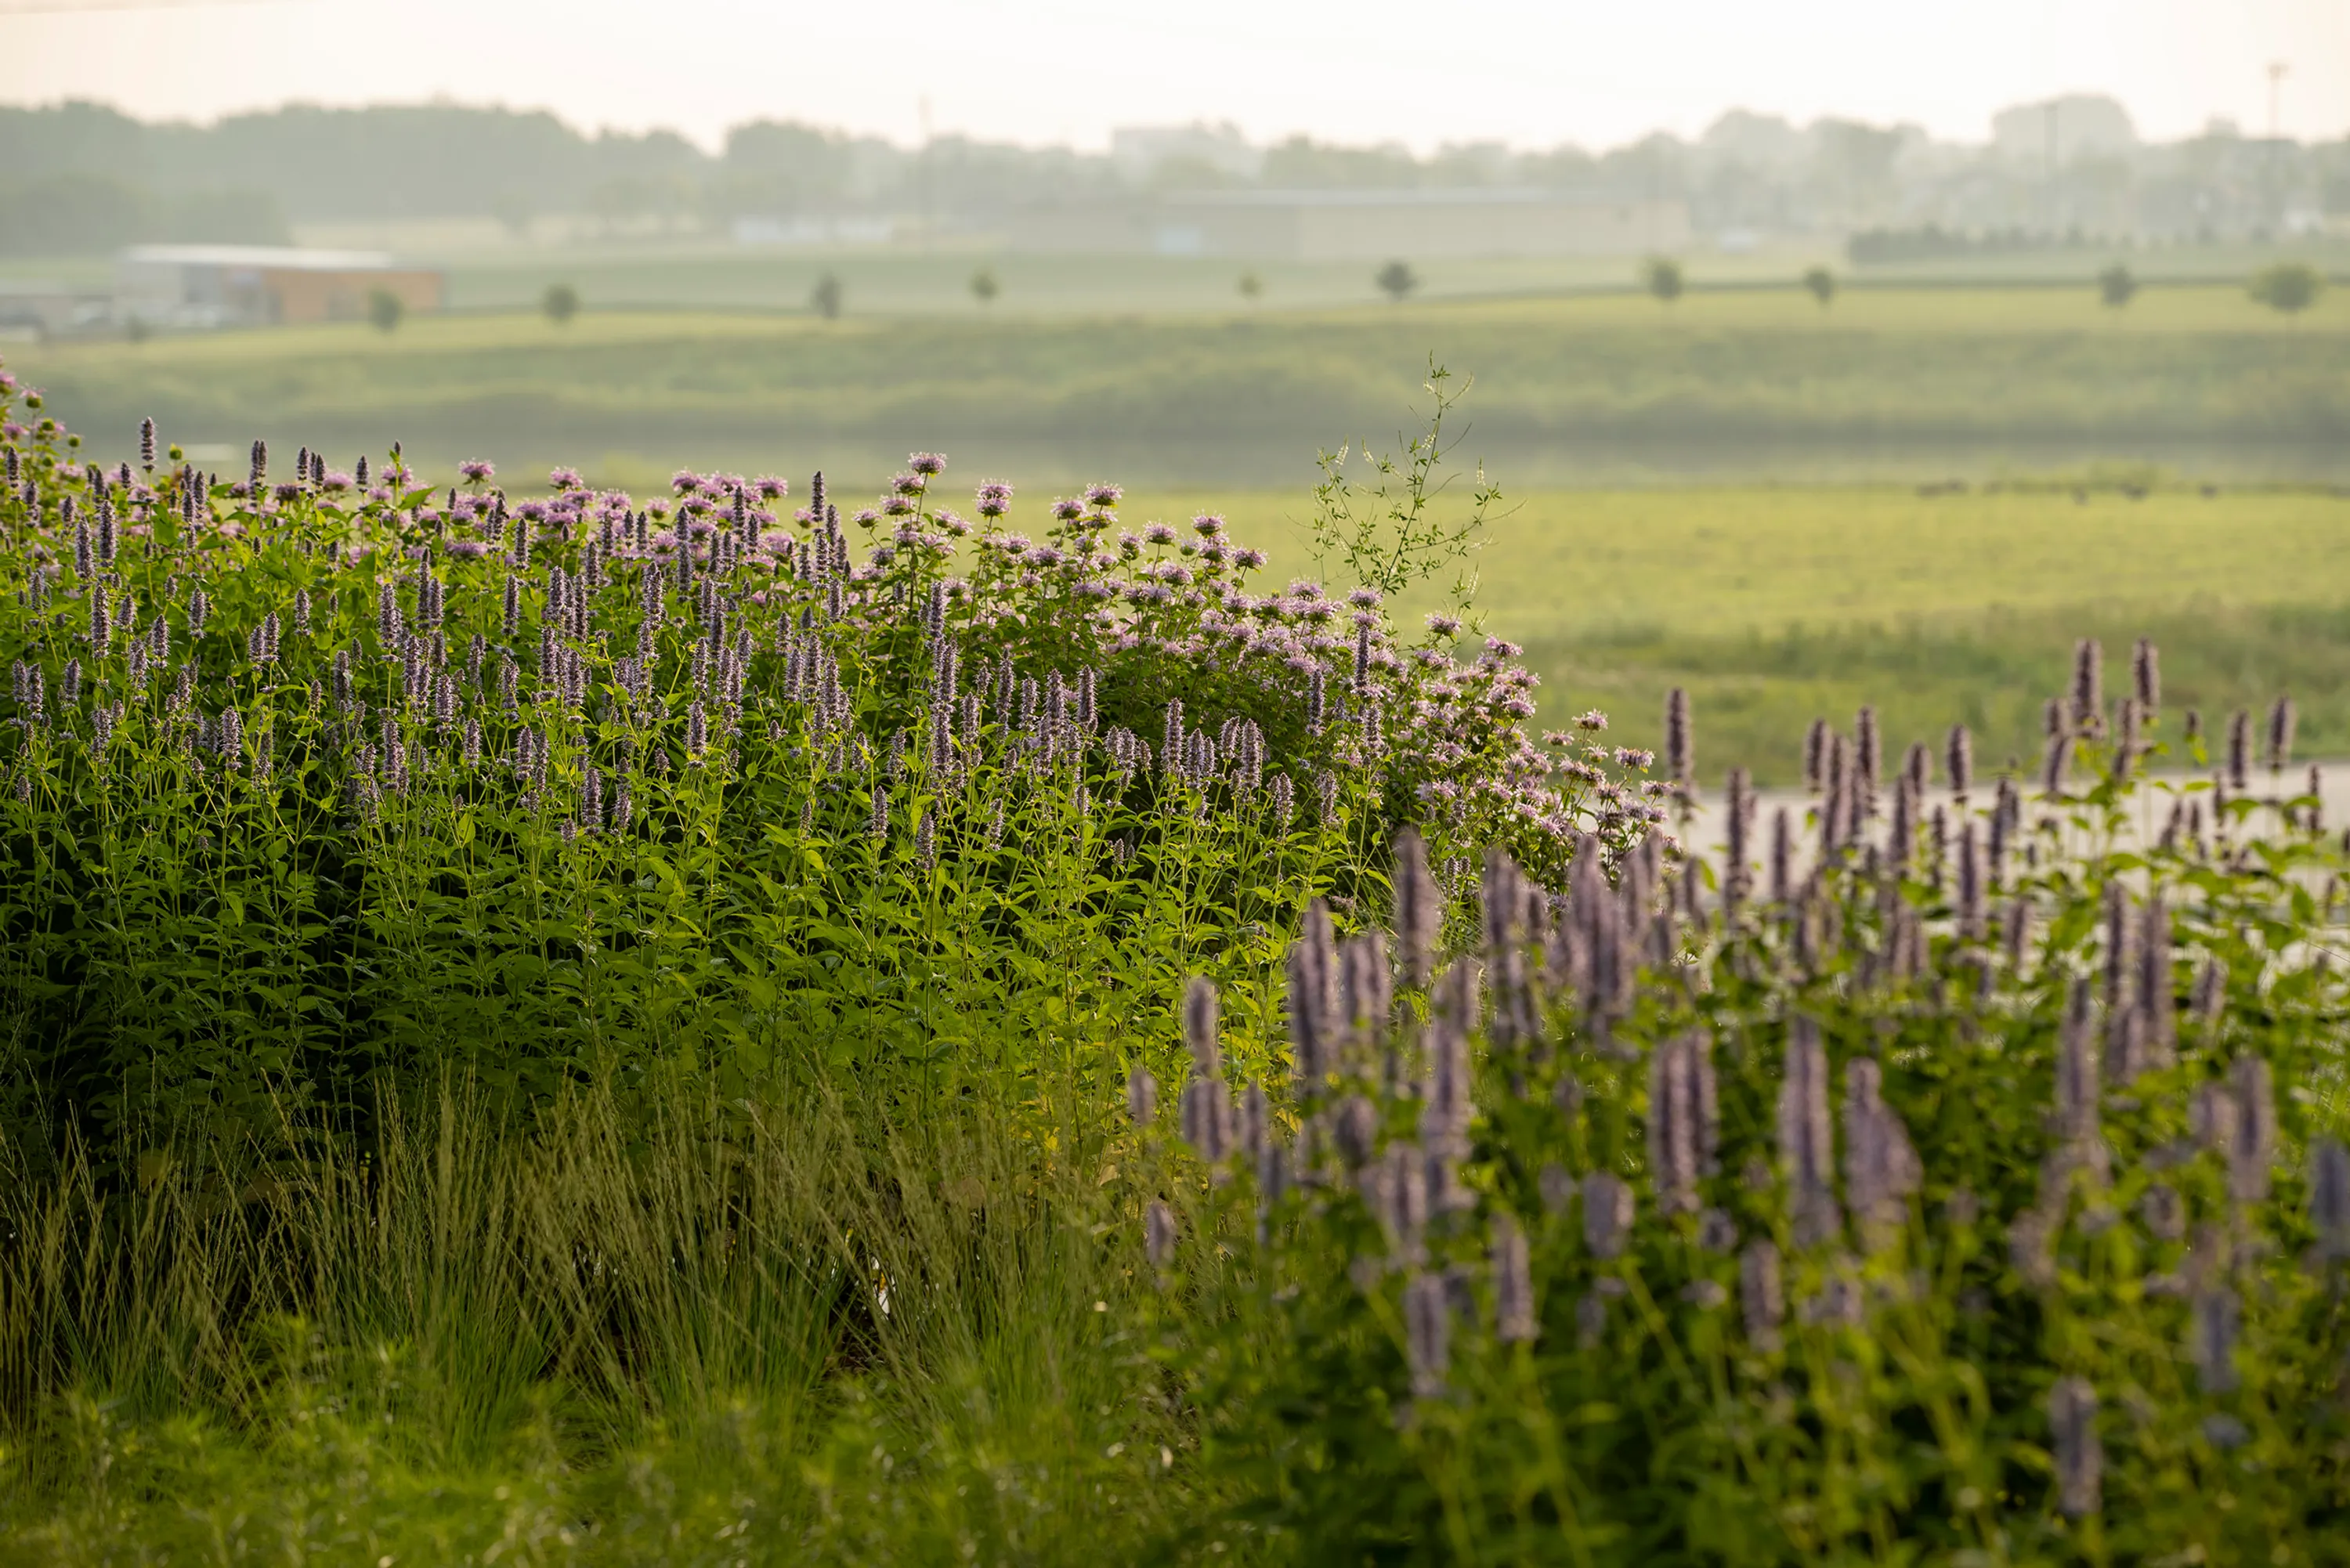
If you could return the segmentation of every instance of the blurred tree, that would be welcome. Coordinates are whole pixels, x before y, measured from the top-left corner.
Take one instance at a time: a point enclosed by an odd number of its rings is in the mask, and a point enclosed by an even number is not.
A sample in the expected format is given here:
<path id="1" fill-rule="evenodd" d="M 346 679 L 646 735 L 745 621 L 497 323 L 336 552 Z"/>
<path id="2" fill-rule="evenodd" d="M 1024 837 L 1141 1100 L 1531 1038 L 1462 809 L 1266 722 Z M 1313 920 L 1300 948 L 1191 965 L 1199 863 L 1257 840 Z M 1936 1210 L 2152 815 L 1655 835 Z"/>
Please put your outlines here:
<path id="1" fill-rule="evenodd" d="M 2130 304 L 2140 286 L 2126 265 L 2116 262 L 2098 273 L 2096 281 L 2100 300 L 2107 307 L 2118 309 Z"/>
<path id="2" fill-rule="evenodd" d="M 1374 276 L 1375 285 L 1393 301 L 1399 303 L 1419 287 L 1420 278 L 1407 262 L 1398 259 L 1386 264 Z"/>
<path id="3" fill-rule="evenodd" d="M 992 269 L 983 266 L 973 273 L 967 286 L 975 299 L 983 307 L 992 303 L 1001 292 L 1000 283 Z"/>
<path id="4" fill-rule="evenodd" d="M 203 192 L 159 195 L 104 174 L 75 173 L 40 179 L 16 185 L 0 179 L 0 254 L 48 254 L 100 253 L 128 244 L 163 242 L 243 244 L 289 244 L 292 238 L 286 219 L 272 198 L 251 191 Z"/>
<path id="5" fill-rule="evenodd" d="M 810 303 L 815 312 L 827 320 L 836 319 L 841 315 L 843 305 L 843 286 L 837 275 L 827 272 L 819 277 L 811 291 Z"/>
<path id="6" fill-rule="evenodd" d="M 367 319 L 379 330 L 387 334 L 393 332 L 400 325 L 406 308 L 399 296 L 385 288 L 379 287 L 369 290 L 367 302 Z"/>
<path id="7" fill-rule="evenodd" d="M 1812 295 L 1817 304 L 1824 307 L 1832 302 L 1837 289 L 1836 281 L 1832 272 L 1825 266 L 1814 266 L 1803 273 L 1801 280 L 1802 286 Z"/>
<path id="8" fill-rule="evenodd" d="M 2324 278 L 2316 269 L 2303 263 L 2280 262 L 2262 269 L 2249 281 L 2248 293 L 2252 299 L 2285 315 L 2297 313 L 2314 304 L 2324 289 Z"/>
<path id="9" fill-rule="evenodd" d="M 566 325 L 575 317 L 580 307 L 580 298 L 576 287 L 567 283 L 557 283 L 548 286 L 542 298 L 541 306 L 543 312 L 551 322 L 558 326 Z"/>
<path id="10" fill-rule="evenodd" d="M 1259 275 L 1253 270 L 1242 272 L 1237 281 L 1236 286 L 1239 293 L 1244 299 L 1253 302 L 1263 295 L 1264 286 Z"/>
<path id="11" fill-rule="evenodd" d="M 1642 278 L 1645 290 L 1660 302 L 1670 303 L 1678 299 L 1685 290 L 1685 278 L 1683 270 L 1678 262 L 1665 256 L 1651 256 L 1643 263 Z"/>
<path id="12" fill-rule="evenodd" d="M 528 198 L 520 192 L 510 190 L 499 192 L 490 202 L 491 213 L 513 239 L 520 240 L 528 239 L 533 213 Z"/>
<path id="13" fill-rule="evenodd" d="M 1266 150 L 1259 183 L 1273 189 L 1407 188 L 1423 183 L 1423 168 L 1407 149 L 1391 144 L 1367 148 L 1317 143 L 1300 134 Z"/>

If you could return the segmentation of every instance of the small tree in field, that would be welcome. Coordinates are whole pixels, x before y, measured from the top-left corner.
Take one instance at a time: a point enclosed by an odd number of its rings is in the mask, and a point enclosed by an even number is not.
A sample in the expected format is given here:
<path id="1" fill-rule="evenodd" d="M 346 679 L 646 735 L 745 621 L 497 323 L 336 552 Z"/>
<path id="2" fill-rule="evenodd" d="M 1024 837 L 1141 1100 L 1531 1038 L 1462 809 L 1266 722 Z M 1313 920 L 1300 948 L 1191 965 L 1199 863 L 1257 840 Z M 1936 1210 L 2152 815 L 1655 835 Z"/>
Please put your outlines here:
<path id="1" fill-rule="evenodd" d="M 1253 302 L 1261 296 L 1263 291 L 1263 284 L 1258 274 L 1253 271 L 1244 271 L 1239 277 L 1236 285 L 1237 290 L 1243 298 Z"/>
<path id="2" fill-rule="evenodd" d="M 843 286 L 836 275 L 828 272 L 820 276 L 811 290 L 810 300 L 811 309 L 827 320 L 836 319 L 840 316 L 843 306 Z"/>
<path id="3" fill-rule="evenodd" d="M 2283 314 L 2295 314 L 2312 306 L 2322 293 L 2325 283 L 2318 270 L 2303 263 L 2279 262 L 2262 269 L 2251 279 L 2247 293 L 2254 300 Z"/>
<path id="4" fill-rule="evenodd" d="M 983 267 L 974 272 L 968 286 L 976 302 L 983 306 L 990 305 L 1001 292 L 1000 282 L 991 268 Z"/>
<path id="5" fill-rule="evenodd" d="M 557 283 L 548 286 L 542 298 L 541 308 L 547 319 L 558 327 L 567 325 L 577 315 L 580 307 L 580 298 L 577 288 L 567 283 Z"/>
<path id="6" fill-rule="evenodd" d="M 2127 306 L 2139 289 L 2139 284 L 2126 266 L 2116 263 L 2099 272 L 2096 281 L 2100 300 L 2106 307 L 2117 309 Z"/>
<path id="7" fill-rule="evenodd" d="M 1377 286 L 1394 302 L 1400 303 L 1419 286 L 1420 278 L 1406 262 L 1399 259 L 1388 262 L 1375 275 L 1374 281 Z"/>
<path id="8" fill-rule="evenodd" d="M 400 297 L 389 289 L 379 287 L 369 291 L 367 302 L 367 320 L 380 331 L 388 334 L 396 330 L 403 319 L 405 307 Z"/>
<path id="9" fill-rule="evenodd" d="M 1836 279 L 1825 266 L 1814 266 L 1804 273 L 1801 279 L 1802 286 L 1814 298 L 1820 306 L 1825 307 L 1832 303 L 1837 289 Z"/>
<path id="10" fill-rule="evenodd" d="M 1644 262 L 1642 269 L 1643 286 L 1650 296 L 1661 302 L 1669 304 L 1680 297 L 1686 286 L 1683 270 L 1679 263 L 1668 257 L 1653 256 Z"/>

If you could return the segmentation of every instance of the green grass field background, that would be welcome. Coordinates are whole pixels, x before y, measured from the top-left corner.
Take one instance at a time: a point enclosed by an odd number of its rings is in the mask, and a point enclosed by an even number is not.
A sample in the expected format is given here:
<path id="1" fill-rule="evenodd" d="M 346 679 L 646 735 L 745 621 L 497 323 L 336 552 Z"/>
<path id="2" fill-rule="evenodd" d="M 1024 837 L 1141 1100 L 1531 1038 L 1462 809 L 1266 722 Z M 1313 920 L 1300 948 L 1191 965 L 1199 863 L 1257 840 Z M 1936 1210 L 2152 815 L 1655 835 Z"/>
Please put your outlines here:
<path id="1" fill-rule="evenodd" d="M 1475 560 L 1486 630 L 1523 643 L 1544 683 L 1538 696 L 1548 725 L 1597 705 L 1627 743 L 1656 744 L 1665 691 L 1684 683 L 1695 700 L 1703 774 L 1745 764 L 1767 784 L 1797 777 L 1804 728 L 1814 715 L 1846 719 L 1864 701 L 1880 707 L 1889 742 L 1935 741 L 1953 721 L 1975 727 L 1986 767 L 2036 755 L 2041 701 L 2060 690 L 2077 636 L 2103 638 L 2118 682 L 2131 641 L 2152 635 L 2163 649 L 2167 706 L 2217 715 L 2291 691 L 2301 708 L 2303 751 L 2350 752 L 2350 494 L 2319 489 L 2158 487 L 2084 474 L 2082 483 L 2016 483 L 1944 494 L 1893 486 L 1752 486 L 1535 493 L 1512 502 Z M 1311 572 L 1310 494 L 1155 491 L 1130 495 L 1123 510 L 1139 518 L 1223 511 L 1241 537 L 1266 542 L 1275 571 Z"/>
<path id="2" fill-rule="evenodd" d="M 895 452 L 927 444 L 1035 480 L 1075 480 L 1109 465 L 1130 479 L 1283 485 L 1310 474 L 1313 451 L 1406 428 L 1430 357 L 1474 381 L 1465 448 L 1523 485 L 1617 482 L 1640 474 L 1937 477 L 2121 456 L 2160 457 L 2227 476 L 2350 477 L 2350 291 L 2334 290 L 2301 317 L 2282 317 L 2217 286 L 2150 288 L 2125 310 L 2106 310 L 2085 288 L 1877 289 L 1847 293 L 1825 310 L 1794 289 L 1694 294 L 1669 306 L 1640 296 L 1520 298 L 1196 314 L 858 316 L 593 309 L 564 327 L 521 312 L 413 318 L 388 336 L 360 324 L 16 348 L 10 357 L 77 429 L 116 432 L 151 413 L 181 440 L 237 448 L 255 435 L 338 449 L 398 440 L 442 462 L 484 451 L 504 462 L 723 462 L 735 467 L 864 471 L 877 483 Z"/>

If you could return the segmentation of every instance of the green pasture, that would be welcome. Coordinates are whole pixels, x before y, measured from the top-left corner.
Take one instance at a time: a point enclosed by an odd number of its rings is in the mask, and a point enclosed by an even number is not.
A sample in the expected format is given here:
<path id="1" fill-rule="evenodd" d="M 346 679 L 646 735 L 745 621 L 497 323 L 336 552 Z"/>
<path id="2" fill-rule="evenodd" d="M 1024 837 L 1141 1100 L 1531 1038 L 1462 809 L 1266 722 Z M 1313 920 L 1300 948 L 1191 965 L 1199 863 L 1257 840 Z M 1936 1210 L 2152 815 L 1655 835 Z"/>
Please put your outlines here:
<path id="1" fill-rule="evenodd" d="M 465 310 L 530 309 L 551 282 L 567 282 L 601 306 L 804 311 L 818 277 L 839 281 L 849 315 L 1057 315 L 1115 312 L 1221 312 L 1240 307 L 1243 274 L 1256 279 L 1258 309 L 1321 308 L 1378 302 L 1375 261 L 1266 260 L 1248 257 L 1015 253 L 985 235 L 942 236 L 929 243 L 882 246 L 749 247 L 698 236 L 626 238 L 576 232 L 563 243 L 500 241 L 462 224 L 398 221 L 320 226 L 301 235 L 307 244 L 383 249 L 446 266 L 453 306 Z M 2342 257 L 2322 244 L 2182 245 L 2118 251 L 2105 247 L 1963 255 L 1854 268 L 1832 242 L 1788 241 L 1738 253 L 1701 249 L 1679 255 L 1691 290 L 1760 289 L 1797 296 L 1800 275 L 1814 265 L 1830 267 L 1846 289 L 1985 284 L 2003 287 L 2056 283 L 2086 296 L 2099 270 L 2118 261 L 2150 286 L 2241 278 L 2285 254 L 2338 268 Z M 1633 289 L 1637 259 L 1621 255 L 1426 258 L 1403 251 L 1426 300 Z M 968 286 L 981 266 L 993 274 L 1000 293 L 983 306 Z"/>
<path id="2" fill-rule="evenodd" d="M 355 451 L 400 438 L 430 461 L 486 453 L 504 462 L 722 462 L 737 468 L 867 470 L 877 483 L 895 452 L 928 444 L 1023 477 L 1076 479 L 1107 462 L 1130 478 L 1283 485 L 1310 475 L 1304 453 L 1406 427 L 1430 358 L 1475 378 L 1468 446 L 1523 483 L 1572 483 L 1639 465 L 1724 476 L 1796 472 L 1846 475 L 1891 452 L 1903 477 L 1937 477 L 2115 453 L 2176 453 L 2204 472 L 2331 474 L 2350 425 L 2350 294 L 2337 288 L 2300 317 L 2279 317 L 2224 286 L 2151 288 L 2123 311 L 2103 308 L 2087 289 L 1885 289 L 1847 293 L 1825 309 L 1794 290 L 1696 294 L 1669 306 L 1641 296 L 1552 297 L 1198 314 L 881 317 L 596 309 L 562 327 L 524 312 L 413 318 L 388 336 L 361 324 L 18 348 L 10 358 L 76 429 L 126 431 L 150 413 L 182 441 L 238 449 L 253 437 Z"/>
<path id="3" fill-rule="evenodd" d="M 2158 483 L 2145 473 L 2121 469 L 2070 481 L 2019 481 L 1925 494 L 1917 487 L 1735 487 L 1534 493 L 1511 501 L 1476 563 L 1485 629 L 1525 645 L 1548 725 L 1597 705 L 1628 743 L 1657 744 L 1664 692 L 1678 683 L 1692 690 L 1705 774 L 1743 763 L 1767 783 L 1794 778 L 1808 721 L 1877 703 L 1898 742 L 1934 738 L 1955 718 L 1975 726 L 1987 765 L 2036 753 L 2040 709 L 2082 634 L 2104 638 L 2117 670 L 2136 637 L 2156 636 L 2163 650 L 2167 702 L 2216 715 L 2294 693 L 2306 747 L 2350 751 L 2350 494 L 2314 489 L 2222 489 Z M 1310 494 L 1152 492 L 1131 496 L 1125 510 L 1137 518 L 1223 511 L 1240 537 L 1265 542 L 1277 569 L 1310 570 Z"/>

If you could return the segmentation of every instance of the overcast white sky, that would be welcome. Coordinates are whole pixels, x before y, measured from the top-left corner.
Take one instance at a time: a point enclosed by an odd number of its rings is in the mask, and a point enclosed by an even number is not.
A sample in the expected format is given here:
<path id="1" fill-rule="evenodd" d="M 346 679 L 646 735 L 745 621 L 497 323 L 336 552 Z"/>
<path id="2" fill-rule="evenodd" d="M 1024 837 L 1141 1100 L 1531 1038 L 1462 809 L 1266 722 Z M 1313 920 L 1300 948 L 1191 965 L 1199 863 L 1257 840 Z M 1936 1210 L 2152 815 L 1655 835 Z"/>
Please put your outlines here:
<path id="1" fill-rule="evenodd" d="M 1347 141 L 1402 140 L 1424 151 L 1444 141 L 1497 139 L 1523 147 L 1616 144 L 1659 128 L 1693 136 L 1725 108 L 1918 122 L 1943 139 L 1981 140 L 1999 107 L 2069 89 L 2112 92 L 2152 137 L 2174 138 L 2224 114 L 2255 133 L 2268 125 L 2268 64 L 2283 60 L 2282 130 L 2303 139 L 2350 134 L 2350 0 L 1679 0 L 1648 5 L 1577 0 L 262 0 L 258 3 L 0 0 L 0 103 L 92 97 L 146 117 L 200 117 L 296 99 L 343 103 L 451 99 L 547 108 L 581 126 L 671 127 L 713 147 L 727 125 L 755 117 L 792 118 L 918 142 L 927 99 L 931 128 L 993 139 L 1104 146 L 1113 125 L 1230 119 L 1260 140 L 1300 131 Z"/>

